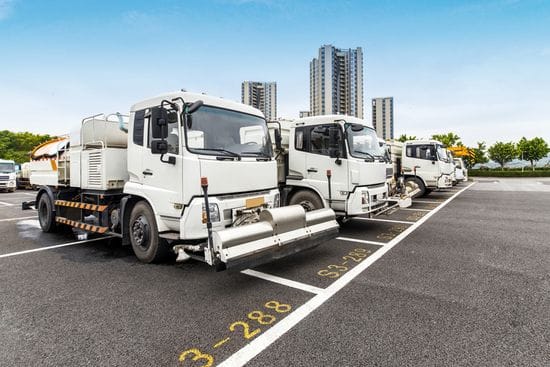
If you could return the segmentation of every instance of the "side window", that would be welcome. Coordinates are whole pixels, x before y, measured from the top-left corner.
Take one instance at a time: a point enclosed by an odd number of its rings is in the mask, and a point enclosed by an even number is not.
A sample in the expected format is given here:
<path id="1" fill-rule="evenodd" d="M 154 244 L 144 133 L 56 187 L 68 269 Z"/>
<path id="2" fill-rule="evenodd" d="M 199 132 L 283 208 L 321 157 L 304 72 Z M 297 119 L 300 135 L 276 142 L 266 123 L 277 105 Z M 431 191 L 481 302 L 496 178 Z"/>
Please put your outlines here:
<path id="1" fill-rule="evenodd" d="M 328 126 L 324 125 L 319 125 L 321 126 L 316 126 L 311 129 L 310 134 L 310 147 L 309 151 L 314 154 L 329 155 L 329 130 Z"/>
<path id="2" fill-rule="evenodd" d="M 133 133 L 133 143 L 138 145 L 143 146 L 144 128 L 144 122 L 145 110 L 139 110 L 141 111 L 136 111 L 134 116 Z"/>
<path id="3" fill-rule="evenodd" d="M 304 140 L 304 128 L 296 128 L 295 135 L 295 149 L 298 150 L 305 151 Z"/>
<path id="4" fill-rule="evenodd" d="M 427 160 L 432 160 L 432 159 L 435 155 L 435 151 L 434 151 L 432 146 L 428 145 L 411 145 L 406 147 L 406 156 L 409 157 Z"/>

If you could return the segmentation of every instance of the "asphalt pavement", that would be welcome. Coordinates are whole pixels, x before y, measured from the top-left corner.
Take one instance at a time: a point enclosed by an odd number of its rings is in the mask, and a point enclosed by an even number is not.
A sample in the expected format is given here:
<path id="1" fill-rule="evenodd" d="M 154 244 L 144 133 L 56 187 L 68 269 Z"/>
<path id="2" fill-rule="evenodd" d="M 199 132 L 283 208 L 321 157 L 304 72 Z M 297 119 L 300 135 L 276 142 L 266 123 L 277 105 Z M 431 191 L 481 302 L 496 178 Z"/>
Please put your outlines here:
<path id="1" fill-rule="evenodd" d="M 360 218 L 346 223 L 338 237 L 311 250 L 243 272 L 215 272 L 205 264 L 197 262 L 145 265 L 136 260 L 131 250 L 112 239 L 79 242 L 70 234 L 45 234 L 40 231 L 35 212 L 21 211 L 18 204 L 34 194 L 28 191 L 0 195 L 0 353 L 2 366 L 30 365 L 180 365 L 184 366 L 235 365 L 281 366 L 344 365 L 351 366 L 390 365 L 550 365 L 550 241 L 549 211 L 550 195 L 544 192 L 481 191 L 478 183 L 464 191 L 466 183 L 445 192 L 434 192 L 411 207 L 372 219 Z"/>

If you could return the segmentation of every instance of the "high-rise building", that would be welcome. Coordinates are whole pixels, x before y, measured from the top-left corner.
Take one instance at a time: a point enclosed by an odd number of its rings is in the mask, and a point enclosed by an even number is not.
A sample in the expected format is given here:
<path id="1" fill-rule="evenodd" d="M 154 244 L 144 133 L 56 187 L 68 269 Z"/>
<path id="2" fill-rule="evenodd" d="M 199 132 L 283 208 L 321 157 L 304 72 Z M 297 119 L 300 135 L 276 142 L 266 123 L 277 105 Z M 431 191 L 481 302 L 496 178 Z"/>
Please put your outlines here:
<path id="1" fill-rule="evenodd" d="M 312 116 L 311 112 L 309 111 L 299 111 L 299 117 L 302 118 L 308 117 Z"/>
<path id="2" fill-rule="evenodd" d="M 241 88 L 242 94 L 242 103 L 252 106 L 262 111 L 267 120 L 275 120 L 277 116 L 277 87 L 276 82 L 264 82 L 244 81 Z"/>
<path id="3" fill-rule="evenodd" d="M 381 138 L 385 140 L 394 139 L 393 99 L 393 97 L 387 97 L 383 98 L 372 98 L 372 122 L 373 126 L 376 131 L 377 135 Z"/>
<path id="4" fill-rule="evenodd" d="M 323 45 L 319 50 L 318 58 L 314 58 L 310 63 L 310 111 L 312 115 L 341 114 L 345 114 L 361 118 L 363 118 L 363 56 L 361 46 L 354 49 L 338 49 L 331 45 Z"/>

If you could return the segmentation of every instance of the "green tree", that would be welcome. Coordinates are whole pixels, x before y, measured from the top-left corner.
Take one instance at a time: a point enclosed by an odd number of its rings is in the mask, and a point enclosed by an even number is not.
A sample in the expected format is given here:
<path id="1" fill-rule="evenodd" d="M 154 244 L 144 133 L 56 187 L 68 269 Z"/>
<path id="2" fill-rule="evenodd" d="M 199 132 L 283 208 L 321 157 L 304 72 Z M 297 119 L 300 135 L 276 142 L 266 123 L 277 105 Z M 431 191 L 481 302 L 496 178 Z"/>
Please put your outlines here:
<path id="1" fill-rule="evenodd" d="M 440 141 L 442 144 L 448 147 L 455 146 L 461 146 L 463 145 L 458 135 L 452 132 L 450 132 L 446 134 L 435 134 L 430 137 L 434 140 Z"/>
<path id="2" fill-rule="evenodd" d="M 537 137 L 529 140 L 524 137 L 517 143 L 518 155 L 521 159 L 529 161 L 534 172 L 535 168 L 535 163 L 539 160 L 543 158 L 548 154 L 550 150 L 547 143 L 543 138 Z"/>
<path id="3" fill-rule="evenodd" d="M 477 142 L 477 148 L 473 148 L 474 156 L 470 161 L 471 165 L 472 166 L 478 163 L 482 164 L 486 163 L 490 160 L 489 159 L 486 154 L 486 143 L 484 142 Z"/>
<path id="4" fill-rule="evenodd" d="M 404 142 L 408 140 L 415 140 L 418 138 L 415 136 L 407 136 L 406 134 L 402 134 L 397 140 L 397 141 L 402 142 Z"/>
<path id="5" fill-rule="evenodd" d="M 29 153 L 38 145 L 53 138 L 47 135 L 34 134 L 29 132 L 13 132 L 6 130 L 0 131 L 0 158 L 13 160 L 17 163 L 23 163 L 29 160 Z"/>
<path id="6" fill-rule="evenodd" d="M 506 142 L 508 143 L 501 142 L 497 142 L 488 149 L 489 158 L 501 165 L 502 170 L 504 170 L 504 165 L 508 162 L 512 160 L 517 157 L 517 148 L 513 142 Z"/>

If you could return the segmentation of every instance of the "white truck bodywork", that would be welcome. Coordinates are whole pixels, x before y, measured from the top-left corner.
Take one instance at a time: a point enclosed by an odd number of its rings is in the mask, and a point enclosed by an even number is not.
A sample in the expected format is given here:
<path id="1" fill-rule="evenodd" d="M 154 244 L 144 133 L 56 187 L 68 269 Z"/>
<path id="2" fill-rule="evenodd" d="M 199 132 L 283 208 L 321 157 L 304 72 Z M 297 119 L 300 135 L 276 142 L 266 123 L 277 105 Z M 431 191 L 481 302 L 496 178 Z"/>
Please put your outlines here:
<path id="1" fill-rule="evenodd" d="M 303 190 L 315 193 L 323 202 L 324 207 L 331 207 L 339 217 L 348 217 L 373 213 L 386 207 L 388 195 L 386 183 L 386 163 L 384 159 L 384 152 L 380 150 L 374 129 L 363 120 L 354 117 L 342 115 L 323 115 L 291 120 L 280 120 L 270 125 L 270 129 L 278 128 L 276 124 L 280 126 L 282 141 L 282 150 L 279 155 L 279 182 L 283 185 L 287 202 L 292 202 L 292 197 Z M 334 129 L 332 134 L 336 137 L 332 148 L 330 144 L 330 129 Z M 360 154 L 353 148 L 362 147 L 370 152 Z M 331 191 L 329 196 L 327 171 L 330 171 Z M 358 131 L 351 132 L 351 125 Z"/>
<path id="2" fill-rule="evenodd" d="M 8 160 L 0 159 L 0 190 L 11 191 L 15 191 L 17 186 L 16 179 L 16 175 L 15 162 L 12 160 Z"/>

